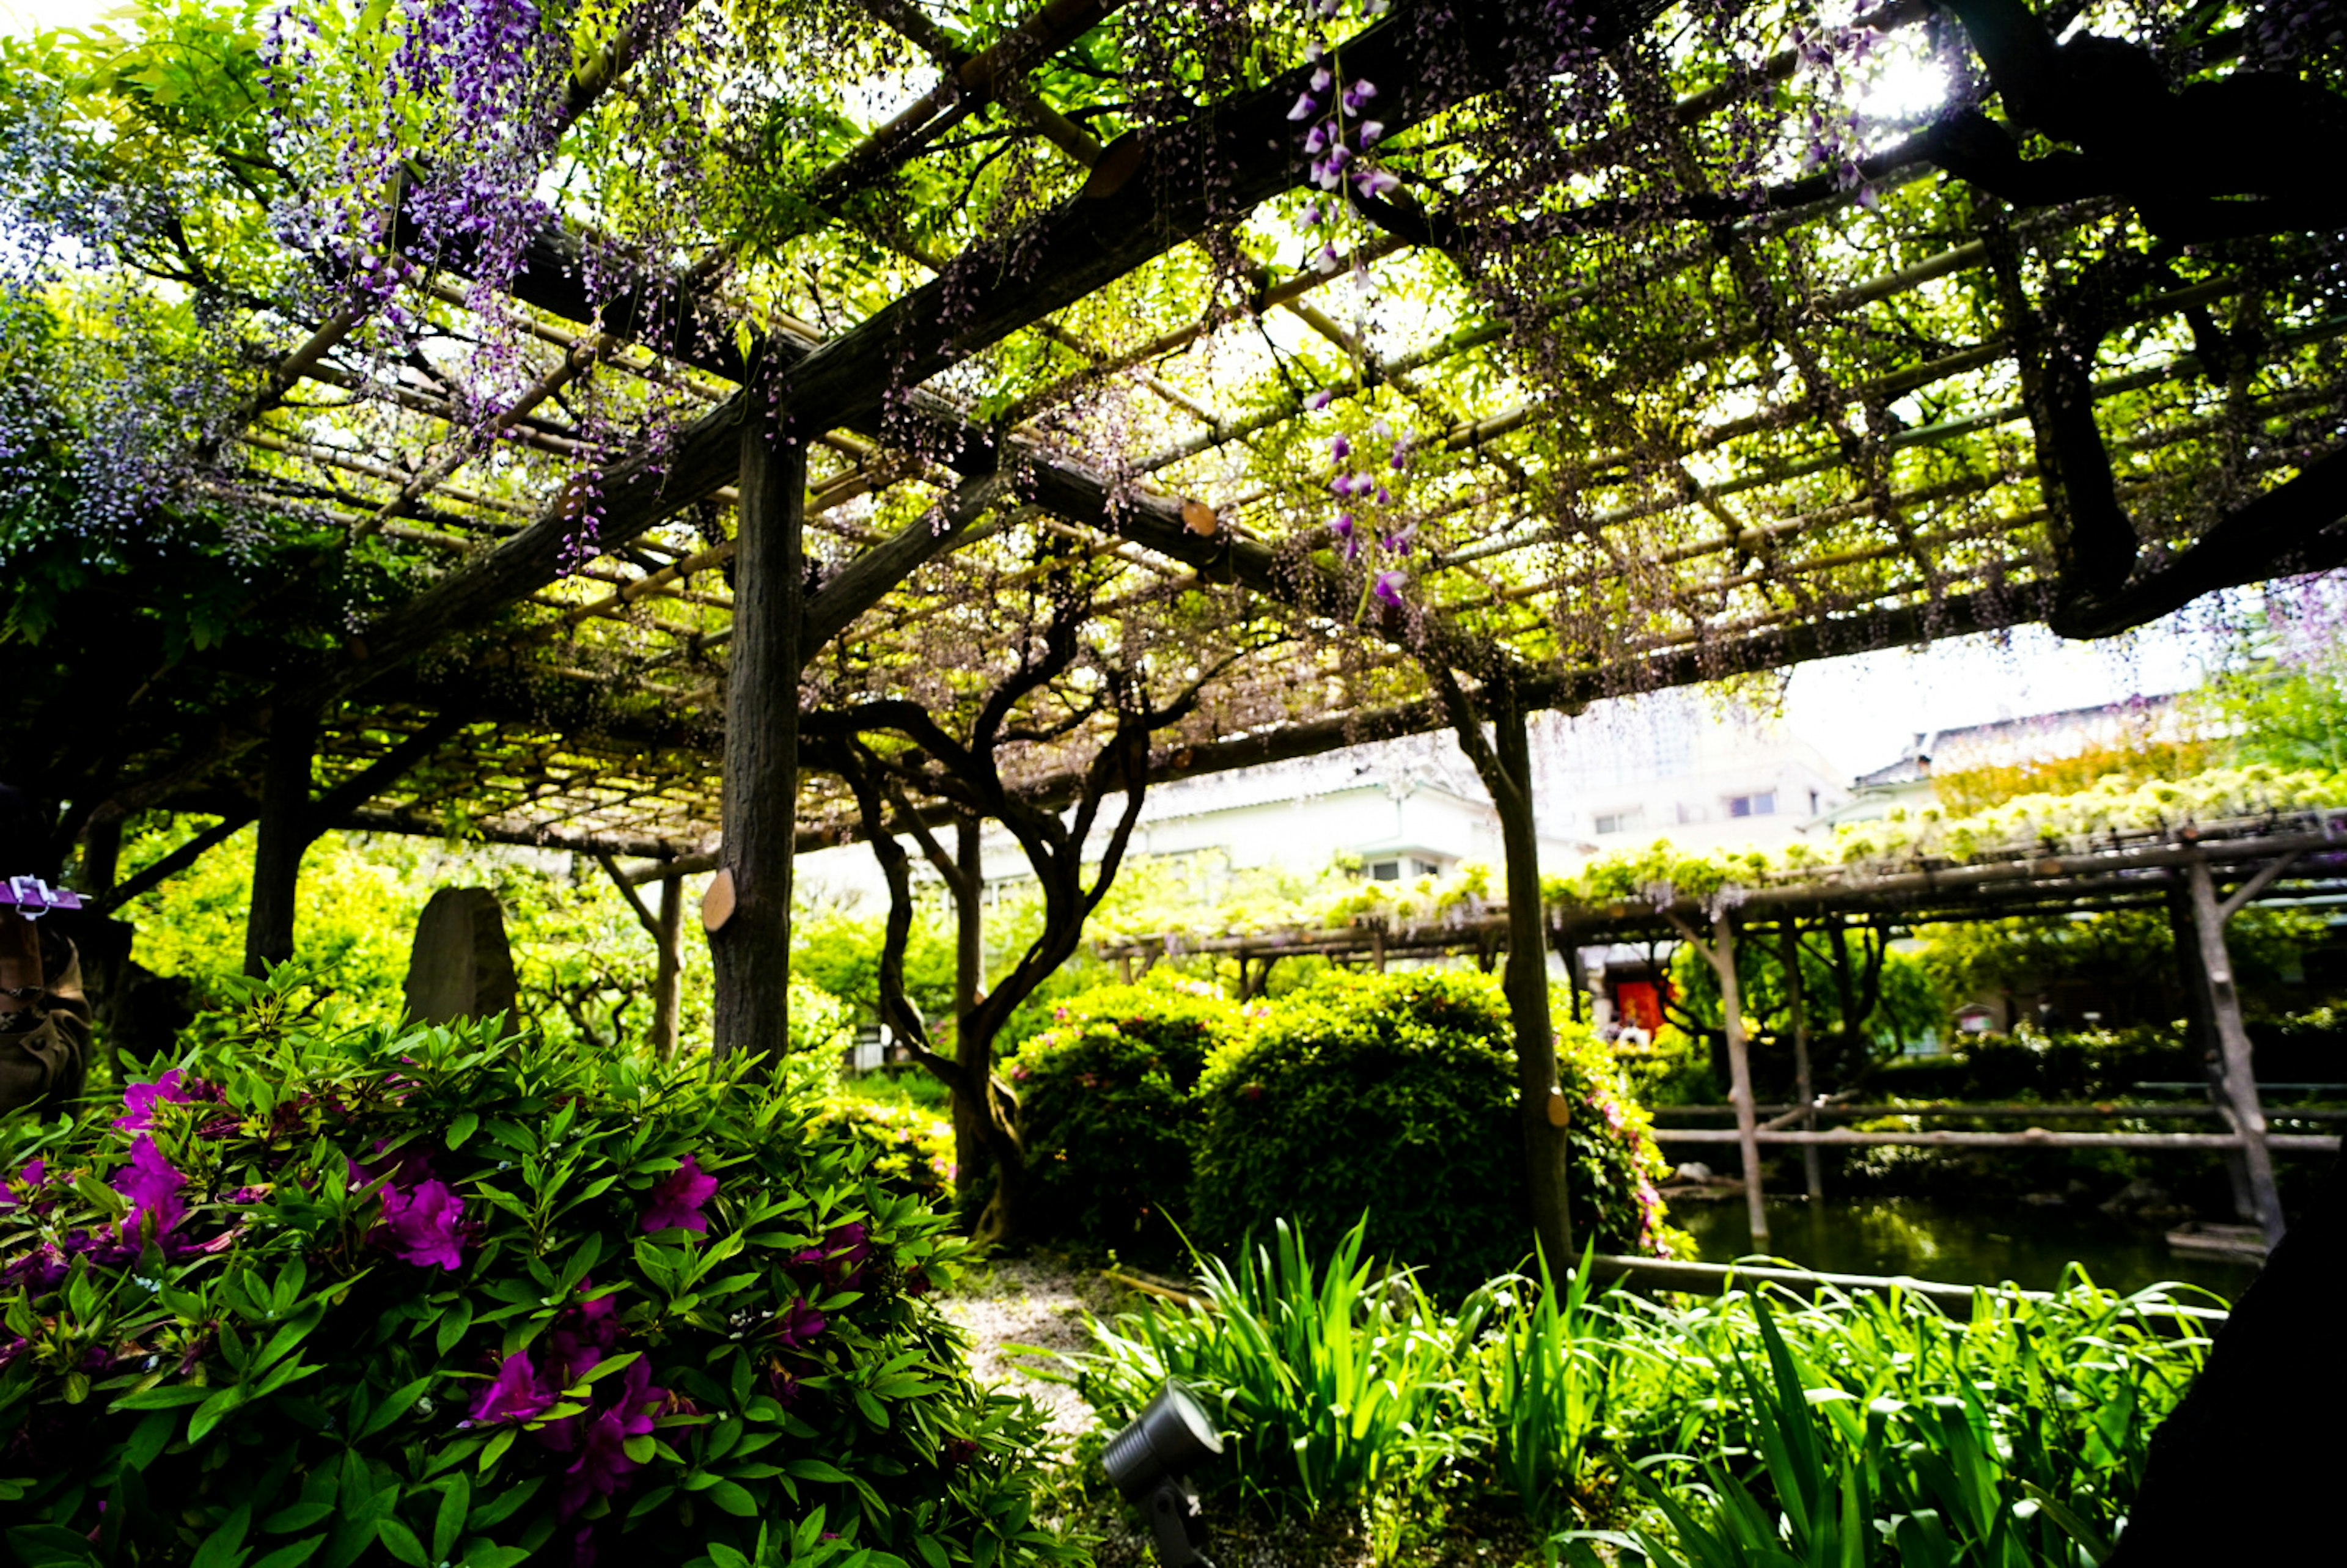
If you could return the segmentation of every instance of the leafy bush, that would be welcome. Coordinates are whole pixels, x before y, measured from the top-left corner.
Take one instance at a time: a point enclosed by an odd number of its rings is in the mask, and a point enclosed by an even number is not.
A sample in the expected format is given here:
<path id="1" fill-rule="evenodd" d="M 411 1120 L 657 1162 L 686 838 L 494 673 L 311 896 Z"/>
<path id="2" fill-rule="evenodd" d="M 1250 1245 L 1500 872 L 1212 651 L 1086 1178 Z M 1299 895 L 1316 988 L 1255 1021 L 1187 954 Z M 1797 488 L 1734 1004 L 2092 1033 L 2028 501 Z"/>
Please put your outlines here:
<path id="1" fill-rule="evenodd" d="M 1198 1086 L 1206 1114 L 1191 1208 L 1198 1234 L 1209 1245 L 1232 1245 L 1250 1232 L 1267 1233 L 1276 1214 L 1292 1218 L 1307 1237 L 1330 1244 L 1367 1210 L 1368 1245 L 1384 1255 L 1419 1266 L 1432 1288 L 1454 1296 L 1523 1260 L 1532 1245 L 1522 1202 L 1522 1159 L 1511 1027 L 1498 984 L 1481 974 L 1425 970 L 1380 977 L 1336 972 L 1276 1003 L 1255 1030 L 1215 1053 Z M 1666 1244 L 1663 1209 L 1652 1181 L 1666 1170 L 1607 1056 L 1584 1030 L 1559 1028 L 1561 1085 L 1575 1112 L 1569 1137 L 1575 1233 L 1605 1251 L 1651 1250 Z"/>
<path id="2" fill-rule="evenodd" d="M 841 1095 L 825 1102 L 817 1121 L 869 1146 L 872 1151 L 870 1171 L 889 1190 L 935 1205 L 950 1200 L 954 1182 L 953 1135 L 950 1122 L 909 1104 Z"/>
<path id="3" fill-rule="evenodd" d="M 1192 1093 L 1211 1053 L 1238 1038 L 1245 1020 L 1242 1010 L 1207 983 L 1153 976 L 1140 985 L 1102 987 L 1073 996 L 1054 1011 L 1052 1027 L 1022 1043 L 1009 1069 L 1020 1096 L 1020 1120 L 1031 1173 L 1027 1218 L 1033 1234 L 1161 1255 L 1179 1245 L 1173 1224 L 1186 1223 L 1193 1148 L 1204 1118 Z"/>
<path id="4" fill-rule="evenodd" d="M 481 1028 L 342 1028 L 332 1010 L 302 1019 L 291 969 L 245 986 L 242 1029 L 75 1121 L 7 1127 L 0 1270 L 9 1287 L 0 1351 L 0 1450 L 11 1551 L 25 1563 L 317 1564 L 588 1561 L 599 1548 L 642 1563 L 924 1563 L 1065 1561 L 1073 1552 L 1028 1526 L 1038 1430 L 1031 1408 L 980 1395 L 926 1292 L 951 1278 L 959 1248 L 928 1206 L 888 1192 L 862 1146 L 813 1125 L 791 1089 L 731 1081 L 721 1071 L 575 1052 Z"/>

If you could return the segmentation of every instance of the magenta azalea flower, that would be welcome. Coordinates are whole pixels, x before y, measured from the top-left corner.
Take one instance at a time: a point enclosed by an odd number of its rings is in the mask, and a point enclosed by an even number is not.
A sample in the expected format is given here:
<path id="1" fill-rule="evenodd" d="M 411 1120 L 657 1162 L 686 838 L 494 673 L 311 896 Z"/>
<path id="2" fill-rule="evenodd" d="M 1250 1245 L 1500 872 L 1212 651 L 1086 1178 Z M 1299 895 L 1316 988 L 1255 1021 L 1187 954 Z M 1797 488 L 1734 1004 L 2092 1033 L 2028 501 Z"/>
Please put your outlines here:
<path id="1" fill-rule="evenodd" d="M 677 1170 L 652 1188 L 651 1204 L 642 1217 L 642 1229 L 649 1234 L 677 1228 L 706 1235 L 708 1225 L 702 1209 L 718 1190 L 717 1179 L 702 1173 L 696 1157 L 687 1157 Z"/>
<path id="2" fill-rule="evenodd" d="M 419 1266 L 436 1266 L 453 1271 L 462 1266 L 463 1203 L 449 1186 L 438 1181 L 425 1181 L 410 1190 L 390 1186 L 384 1191 L 384 1225 L 392 1249 L 401 1260 Z"/>
<path id="3" fill-rule="evenodd" d="M 620 1334 L 616 1302 L 610 1296 L 579 1302 L 564 1312 L 546 1338 L 549 1369 L 563 1388 L 578 1383 L 616 1347 Z M 580 1290 L 591 1289 L 591 1281 L 581 1281 Z"/>
<path id="4" fill-rule="evenodd" d="M 820 1266 L 826 1281 L 836 1287 L 853 1288 L 861 1273 L 861 1265 L 874 1254 L 867 1227 L 862 1222 L 853 1222 L 828 1232 L 820 1245 L 794 1253 L 789 1262 L 794 1266 Z"/>
<path id="5" fill-rule="evenodd" d="M 785 1348 L 801 1348 L 810 1344 L 825 1331 L 828 1326 L 826 1318 L 806 1300 L 803 1298 L 794 1301 L 788 1312 L 775 1324 L 774 1336 Z"/>
<path id="6" fill-rule="evenodd" d="M 649 1364 L 640 1359 L 625 1368 L 615 1400 L 598 1414 L 572 1417 L 552 1424 L 538 1434 L 542 1443 L 554 1451 L 577 1455 L 567 1471 L 559 1506 L 563 1518 L 573 1516 L 595 1495 L 610 1497 L 626 1484 L 629 1473 L 641 1467 L 625 1455 L 625 1443 L 631 1438 L 650 1435 L 655 1429 L 654 1413 L 668 1398 L 666 1390 L 651 1385 Z"/>
<path id="7" fill-rule="evenodd" d="M 143 1132 L 133 1142 L 131 1163 L 115 1178 L 114 1187 L 130 1201 L 130 1211 L 122 1223 L 121 1235 L 126 1242 L 136 1242 L 143 1216 L 153 1215 L 158 1237 L 169 1232 L 187 1213 L 186 1202 L 179 1195 L 188 1179 L 171 1164 L 149 1134 Z"/>
<path id="8" fill-rule="evenodd" d="M 546 1389 L 527 1352 L 516 1352 L 504 1359 L 495 1378 L 485 1389 L 470 1409 L 470 1419 L 477 1423 L 495 1424 L 527 1421 L 535 1418 L 554 1404 L 553 1395 Z"/>
<path id="9" fill-rule="evenodd" d="M 36 1159 L 26 1163 L 15 1180 L 27 1190 L 28 1195 L 45 1184 L 46 1173 L 46 1161 Z M 19 1205 L 9 1183 L 0 1182 L 0 1209 L 12 1208 Z"/>
<path id="10" fill-rule="evenodd" d="M 123 1093 L 127 1114 L 111 1122 L 116 1129 L 129 1131 L 151 1130 L 156 1105 L 162 1102 L 191 1103 L 195 1097 L 186 1089 L 184 1070 L 172 1068 L 155 1081 L 129 1084 Z"/>

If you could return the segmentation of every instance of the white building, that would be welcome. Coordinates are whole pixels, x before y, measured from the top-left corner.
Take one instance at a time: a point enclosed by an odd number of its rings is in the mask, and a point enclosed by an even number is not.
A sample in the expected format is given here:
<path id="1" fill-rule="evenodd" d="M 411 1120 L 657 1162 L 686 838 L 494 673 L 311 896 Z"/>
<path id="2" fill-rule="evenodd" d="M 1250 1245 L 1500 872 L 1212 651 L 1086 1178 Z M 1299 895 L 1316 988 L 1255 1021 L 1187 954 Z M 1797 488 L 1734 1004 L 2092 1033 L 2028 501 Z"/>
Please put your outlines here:
<path id="1" fill-rule="evenodd" d="M 1596 705 L 1580 717 L 1555 720 L 1546 742 L 1543 798 L 1556 827 L 1584 839 L 1594 852 L 1608 853 L 1667 838 L 1686 851 L 1781 846 L 1799 837 L 1803 825 L 1847 802 L 1850 794 L 1818 749 L 1764 716 L 1719 708 L 1701 692 L 1674 691 Z"/>

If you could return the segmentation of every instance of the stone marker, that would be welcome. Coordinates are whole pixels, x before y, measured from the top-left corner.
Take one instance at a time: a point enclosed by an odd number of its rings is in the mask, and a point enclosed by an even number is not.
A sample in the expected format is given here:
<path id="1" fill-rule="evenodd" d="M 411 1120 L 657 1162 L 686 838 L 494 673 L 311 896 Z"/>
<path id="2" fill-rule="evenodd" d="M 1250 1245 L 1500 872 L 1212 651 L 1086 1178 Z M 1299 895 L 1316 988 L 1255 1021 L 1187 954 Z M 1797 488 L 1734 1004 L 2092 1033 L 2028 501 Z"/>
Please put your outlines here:
<path id="1" fill-rule="evenodd" d="M 517 1001 L 517 980 L 499 903 L 492 891 L 477 887 L 450 887 L 435 892 L 419 919 L 404 993 L 409 1013 L 420 1020 L 442 1024 L 514 1010 Z"/>

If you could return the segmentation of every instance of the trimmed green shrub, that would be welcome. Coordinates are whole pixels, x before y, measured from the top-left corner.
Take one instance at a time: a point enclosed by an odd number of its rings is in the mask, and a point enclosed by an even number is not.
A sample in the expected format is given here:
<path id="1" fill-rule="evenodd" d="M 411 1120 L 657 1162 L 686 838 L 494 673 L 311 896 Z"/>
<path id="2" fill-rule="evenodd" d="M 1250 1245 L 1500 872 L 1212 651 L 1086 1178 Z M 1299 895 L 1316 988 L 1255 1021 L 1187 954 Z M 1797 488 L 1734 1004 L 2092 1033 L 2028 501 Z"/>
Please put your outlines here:
<path id="1" fill-rule="evenodd" d="M 1452 1296 L 1524 1261 L 1532 1243 L 1522 1200 L 1522 1145 L 1509 1017 L 1498 983 L 1481 974 L 1428 970 L 1382 976 L 1334 972 L 1275 1003 L 1255 1030 L 1215 1053 L 1198 1085 L 1205 1114 L 1191 1209 L 1201 1245 L 1233 1246 L 1246 1234 L 1269 1235 L 1276 1216 L 1289 1217 L 1316 1245 L 1331 1245 L 1366 1212 L 1368 1250 L 1421 1266 L 1431 1288 Z M 1610 1061 L 1585 1030 L 1559 1027 L 1561 1086 L 1576 1112 L 1568 1135 L 1576 1241 L 1593 1240 L 1600 1252 L 1655 1251 L 1671 1244 L 1654 1180 L 1667 1171 Z"/>
<path id="2" fill-rule="evenodd" d="M 1204 1122 L 1193 1091 L 1210 1054 L 1239 1038 L 1247 1015 L 1208 983 L 1154 975 L 1137 985 L 1100 987 L 1071 998 L 1054 1010 L 1053 1026 L 1022 1043 L 1010 1065 L 1030 1172 L 1026 1221 L 1032 1234 L 1158 1255 L 1179 1248 L 1175 1225 L 1185 1224 L 1194 1147 Z"/>
<path id="3" fill-rule="evenodd" d="M 817 1117 L 818 1125 L 837 1130 L 867 1145 L 872 1151 L 870 1171 L 888 1190 L 934 1204 L 949 1202 L 953 1193 L 953 1135 L 950 1123 L 913 1105 L 840 1095 L 826 1102 Z"/>
<path id="4" fill-rule="evenodd" d="M 950 1280 L 961 1248 L 928 1206 L 887 1191 L 861 1144 L 812 1126 L 804 1098 L 712 1070 L 572 1052 L 481 1028 L 340 1028 L 331 1012 L 297 1023 L 291 968 L 243 990 L 242 1028 L 75 1120 L 1 1130 L 0 1276 L 7 1285 L 0 1354 L 0 1483 L 9 1550 L 24 1563 L 510 1565 L 606 1559 L 654 1564 L 1034 1563 L 1073 1560 L 1076 1551 L 1028 1526 L 1040 1430 L 1032 1407 L 981 1394 L 927 1292 Z"/>

